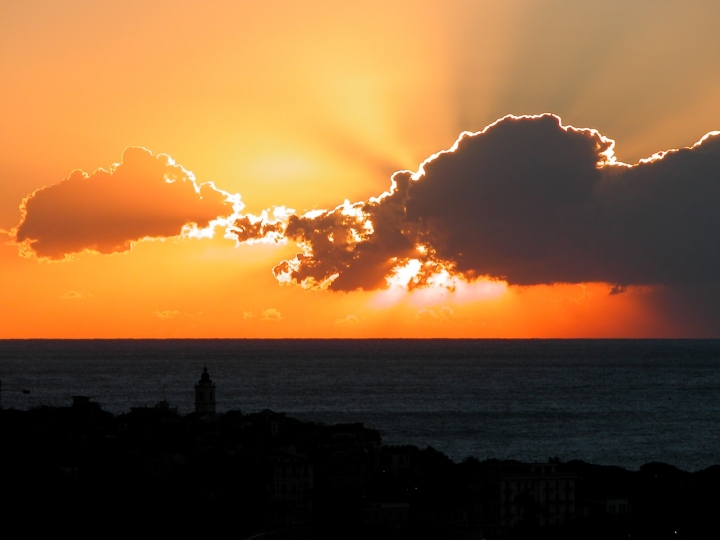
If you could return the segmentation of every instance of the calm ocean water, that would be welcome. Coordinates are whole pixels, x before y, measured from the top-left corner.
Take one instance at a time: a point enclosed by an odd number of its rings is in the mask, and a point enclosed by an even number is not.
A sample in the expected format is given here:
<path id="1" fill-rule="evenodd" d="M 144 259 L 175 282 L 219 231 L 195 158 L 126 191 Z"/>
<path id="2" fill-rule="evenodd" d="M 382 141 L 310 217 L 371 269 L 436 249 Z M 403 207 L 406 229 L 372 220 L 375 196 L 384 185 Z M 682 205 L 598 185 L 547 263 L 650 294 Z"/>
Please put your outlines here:
<path id="1" fill-rule="evenodd" d="M 181 340 L 13 341 L 0 341 L 0 374 L 3 406 L 26 409 L 41 405 L 69 405 L 71 395 L 90 395 L 106 409 L 117 414 L 139 405 L 152 405 L 165 397 L 183 413 L 193 408 L 193 387 L 206 363 L 217 388 L 219 410 L 240 409 L 244 412 L 272 409 L 302 419 L 328 423 L 361 422 L 380 431 L 386 444 L 430 445 L 459 461 L 466 456 L 545 460 L 551 456 L 636 468 L 645 462 L 662 461 L 692 471 L 720 463 L 720 340 Z"/>

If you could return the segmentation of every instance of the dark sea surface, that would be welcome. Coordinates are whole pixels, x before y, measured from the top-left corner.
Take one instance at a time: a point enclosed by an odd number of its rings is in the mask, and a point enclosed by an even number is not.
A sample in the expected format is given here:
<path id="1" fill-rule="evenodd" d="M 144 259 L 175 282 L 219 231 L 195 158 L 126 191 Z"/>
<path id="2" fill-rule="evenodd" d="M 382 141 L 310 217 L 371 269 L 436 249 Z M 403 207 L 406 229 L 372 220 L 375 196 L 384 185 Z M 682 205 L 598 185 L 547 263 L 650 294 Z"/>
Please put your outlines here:
<path id="1" fill-rule="evenodd" d="M 467 456 L 546 461 L 551 456 L 635 469 L 646 462 L 662 461 L 690 471 L 720 463 L 720 340 L 80 340 L 0 341 L 0 378 L 2 382 L 2 406 L 26 409 L 42 405 L 70 405 L 71 395 L 89 395 L 112 413 L 126 413 L 131 406 L 153 405 L 164 397 L 182 413 L 193 411 L 193 387 L 205 364 L 217 386 L 218 410 L 242 409 L 243 413 L 271 409 L 303 420 L 330 423 L 360 422 L 381 432 L 384 444 L 430 445 L 458 461 Z"/>

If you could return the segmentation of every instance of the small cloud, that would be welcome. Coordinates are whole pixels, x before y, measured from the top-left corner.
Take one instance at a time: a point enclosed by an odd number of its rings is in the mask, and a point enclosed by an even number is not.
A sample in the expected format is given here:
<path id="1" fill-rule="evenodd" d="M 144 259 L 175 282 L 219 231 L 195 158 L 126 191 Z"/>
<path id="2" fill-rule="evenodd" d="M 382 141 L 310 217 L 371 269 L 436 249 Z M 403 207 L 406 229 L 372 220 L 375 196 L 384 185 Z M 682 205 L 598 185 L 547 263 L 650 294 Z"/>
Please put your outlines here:
<path id="1" fill-rule="evenodd" d="M 438 310 L 424 308 L 418 311 L 415 316 L 416 319 L 426 322 L 449 322 L 458 316 L 450 306 L 444 306 Z"/>
<path id="2" fill-rule="evenodd" d="M 621 285 L 622 284 L 618 284 L 614 286 L 613 286 L 609 292 L 609 295 L 616 295 L 624 293 L 627 291 L 627 286 Z"/>
<path id="3" fill-rule="evenodd" d="M 295 210 L 284 206 L 275 207 L 270 210 L 263 210 L 260 215 L 244 214 L 236 214 L 234 223 L 228 227 L 226 237 L 231 239 L 235 239 L 237 243 L 244 243 L 248 244 L 259 243 L 285 243 L 287 239 L 285 235 L 286 230 L 290 217 L 295 215 Z"/>
<path id="4" fill-rule="evenodd" d="M 282 318 L 280 311 L 274 308 L 270 308 L 265 310 L 261 313 L 260 320 L 265 321 L 277 322 L 283 319 Z"/>
<path id="5" fill-rule="evenodd" d="M 348 315 L 347 317 L 339 319 L 336 319 L 335 324 L 338 325 L 354 325 L 359 324 L 360 321 L 358 317 L 354 315 Z"/>
<path id="6" fill-rule="evenodd" d="M 250 311 L 243 311 L 243 319 L 245 320 L 252 319 L 256 317 L 256 315 L 254 312 Z"/>
<path id="7" fill-rule="evenodd" d="M 64 300 L 75 299 L 79 299 L 90 295 L 84 295 L 84 294 L 77 291 L 71 290 L 70 290 L 61 295 L 61 298 Z"/>
<path id="8" fill-rule="evenodd" d="M 182 314 L 180 312 L 176 310 L 164 310 L 162 311 L 156 311 L 155 314 L 158 318 L 165 320 L 172 319 Z"/>

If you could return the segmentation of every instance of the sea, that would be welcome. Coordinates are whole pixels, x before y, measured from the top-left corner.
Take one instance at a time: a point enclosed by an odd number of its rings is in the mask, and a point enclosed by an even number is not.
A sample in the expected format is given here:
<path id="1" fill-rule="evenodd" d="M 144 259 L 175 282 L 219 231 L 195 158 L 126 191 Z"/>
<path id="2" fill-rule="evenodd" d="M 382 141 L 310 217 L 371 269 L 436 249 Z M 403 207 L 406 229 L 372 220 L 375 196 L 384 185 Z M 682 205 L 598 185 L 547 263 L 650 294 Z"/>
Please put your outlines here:
<path id="1" fill-rule="evenodd" d="M 545 461 L 552 457 L 566 461 L 576 459 L 635 470 L 648 462 L 663 462 L 691 472 L 720 463 L 720 340 L 238 340 L 0 340 L 1 407 L 27 409 L 43 406 L 68 406 L 73 395 L 89 396 L 106 410 L 118 415 L 138 406 L 152 406 L 164 398 L 182 414 L 193 411 L 194 387 L 205 365 L 217 388 L 218 412 L 238 409 L 245 413 L 269 409 L 302 420 L 328 424 L 361 423 L 380 432 L 384 444 L 430 446 L 459 462 L 466 457 Z"/>

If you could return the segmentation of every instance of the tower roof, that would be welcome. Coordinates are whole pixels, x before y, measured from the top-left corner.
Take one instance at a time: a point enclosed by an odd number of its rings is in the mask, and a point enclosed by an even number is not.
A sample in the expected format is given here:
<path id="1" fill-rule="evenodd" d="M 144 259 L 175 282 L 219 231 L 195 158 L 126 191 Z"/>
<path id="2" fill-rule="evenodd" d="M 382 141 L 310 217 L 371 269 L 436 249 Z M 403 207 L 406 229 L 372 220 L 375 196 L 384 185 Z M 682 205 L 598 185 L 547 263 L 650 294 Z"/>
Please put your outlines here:
<path id="1" fill-rule="evenodd" d="M 206 366 L 205 366 L 202 373 L 201 377 L 197 384 L 203 386 L 208 386 L 213 384 L 211 379 L 210 379 L 208 371 Z"/>

